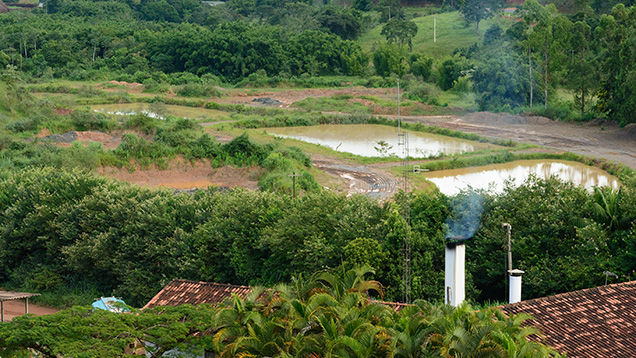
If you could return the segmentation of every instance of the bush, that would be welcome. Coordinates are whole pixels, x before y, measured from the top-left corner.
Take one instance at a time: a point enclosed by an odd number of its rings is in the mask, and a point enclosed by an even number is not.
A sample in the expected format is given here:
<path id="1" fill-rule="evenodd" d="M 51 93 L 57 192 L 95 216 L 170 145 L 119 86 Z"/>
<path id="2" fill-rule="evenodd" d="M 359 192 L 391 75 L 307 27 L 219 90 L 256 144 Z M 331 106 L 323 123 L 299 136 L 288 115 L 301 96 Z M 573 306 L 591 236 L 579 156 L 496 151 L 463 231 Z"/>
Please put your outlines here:
<path id="1" fill-rule="evenodd" d="M 453 82 L 452 92 L 459 93 L 469 93 L 471 89 L 470 84 L 470 79 L 466 76 L 458 78 L 456 81 Z"/>
<path id="2" fill-rule="evenodd" d="M 425 102 L 429 102 L 430 100 L 435 99 L 439 96 L 441 92 L 439 88 L 433 84 L 427 83 L 421 83 L 410 88 L 406 95 L 408 99 Z"/>
<path id="3" fill-rule="evenodd" d="M 198 98 L 207 97 L 221 97 L 221 91 L 217 89 L 214 85 L 210 84 L 190 83 L 185 85 L 177 90 L 177 95 L 184 97 L 200 97 Z"/>
<path id="4" fill-rule="evenodd" d="M 171 87 L 169 84 L 155 81 L 154 79 L 148 79 L 144 81 L 143 82 L 144 87 L 143 92 L 146 93 L 163 93 L 163 94 L 172 92 L 171 91 Z"/>
<path id="5" fill-rule="evenodd" d="M 76 130 L 81 131 L 94 130 L 98 130 L 105 131 L 110 130 L 116 126 L 116 121 L 110 118 L 103 113 L 99 113 L 87 111 L 83 111 L 75 110 L 71 115 L 71 121 Z"/>

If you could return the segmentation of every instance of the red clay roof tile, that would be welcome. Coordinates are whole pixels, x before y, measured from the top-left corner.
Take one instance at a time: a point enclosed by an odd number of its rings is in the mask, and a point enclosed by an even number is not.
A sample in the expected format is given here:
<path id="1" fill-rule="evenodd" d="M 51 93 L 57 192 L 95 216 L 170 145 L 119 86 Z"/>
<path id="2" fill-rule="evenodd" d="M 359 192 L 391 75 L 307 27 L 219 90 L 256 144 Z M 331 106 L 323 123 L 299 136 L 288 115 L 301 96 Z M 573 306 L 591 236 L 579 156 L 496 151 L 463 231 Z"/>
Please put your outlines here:
<path id="1" fill-rule="evenodd" d="M 174 279 L 146 304 L 142 309 L 151 308 L 158 306 L 177 306 L 183 304 L 190 304 L 194 305 L 204 303 L 219 304 L 232 297 L 233 293 L 244 299 L 252 290 L 252 287 L 206 282 L 201 282 L 178 279 Z"/>
<path id="2" fill-rule="evenodd" d="M 571 358 L 585 357 L 620 358 L 631 358 L 636 357 L 636 281 L 603 286 L 525 301 L 500 307 L 507 314 L 527 313 L 532 315 L 535 319 L 526 321 L 528 325 L 532 325 L 540 329 L 545 336 L 545 343 L 554 347 Z"/>

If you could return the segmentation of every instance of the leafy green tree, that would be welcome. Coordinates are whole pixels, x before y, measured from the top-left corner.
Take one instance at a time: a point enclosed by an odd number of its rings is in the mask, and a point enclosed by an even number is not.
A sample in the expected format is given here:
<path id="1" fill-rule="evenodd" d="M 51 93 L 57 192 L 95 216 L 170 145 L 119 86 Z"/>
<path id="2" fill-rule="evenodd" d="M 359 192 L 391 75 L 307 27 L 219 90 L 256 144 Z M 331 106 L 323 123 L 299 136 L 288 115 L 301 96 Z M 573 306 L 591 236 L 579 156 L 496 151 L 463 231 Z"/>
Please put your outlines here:
<path id="1" fill-rule="evenodd" d="M 473 88 L 479 97 L 477 101 L 481 110 L 510 110 L 526 103 L 526 96 L 528 92 L 529 83 L 528 78 L 523 75 L 526 74 L 518 69 L 525 67 L 520 60 L 508 54 L 501 53 L 496 57 L 484 61 L 472 74 Z"/>
<path id="2" fill-rule="evenodd" d="M 380 0 L 375 7 L 380 13 L 380 22 L 387 22 L 392 19 L 405 19 L 404 13 L 404 9 L 403 11 L 400 0 Z"/>
<path id="3" fill-rule="evenodd" d="M 416 53 L 412 53 L 409 57 L 409 69 L 411 73 L 417 76 L 421 76 L 423 81 L 427 81 L 430 77 L 432 73 L 433 58 L 422 54 Z"/>
<path id="4" fill-rule="evenodd" d="M 537 51 L 541 53 L 540 62 L 543 68 L 544 106 L 547 110 L 549 89 L 553 81 L 553 74 L 558 71 L 567 58 L 564 50 L 572 23 L 565 16 L 559 15 L 555 6 L 552 3 L 544 7 L 535 0 L 529 0 L 523 6 L 527 11 L 524 20 L 529 24 L 535 24 L 530 29 L 528 36 L 528 46 L 532 49 L 528 51 Z"/>
<path id="5" fill-rule="evenodd" d="M 413 37 L 417 34 L 418 28 L 416 24 L 411 21 L 398 19 L 396 18 L 388 21 L 383 27 L 380 34 L 386 37 L 388 43 L 392 43 L 394 42 L 402 46 L 406 44 L 412 49 L 412 41 Z"/>
<path id="6" fill-rule="evenodd" d="M 452 88 L 455 81 L 466 74 L 472 67 L 469 61 L 464 57 L 456 55 L 454 57 L 448 58 L 442 62 L 437 67 L 438 76 L 437 77 L 437 85 L 443 90 L 448 90 Z"/>
<path id="7" fill-rule="evenodd" d="M 324 9 L 315 19 L 325 28 L 331 32 L 339 36 L 344 40 L 354 40 L 358 38 L 362 31 L 362 25 L 360 21 L 358 12 L 332 6 L 324 7 Z"/>
<path id="8" fill-rule="evenodd" d="M 407 51 L 405 47 L 402 47 L 396 44 L 388 43 L 384 43 L 378 45 L 372 54 L 372 59 L 375 70 L 378 75 L 384 77 L 388 77 L 392 74 L 396 74 L 398 77 L 402 77 L 406 72 L 406 67 Z"/>
<path id="9" fill-rule="evenodd" d="M 594 95 L 594 91 L 598 88 L 599 83 L 599 79 L 598 63 L 594 57 L 594 53 L 590 47 L 592 41 L 591 36 L 591 30 L 590 26 L 580 21 L 574 24 L 570 37 L 570 47 L 572 50 L 572 56 L 571 61 L 568 61 L 567 68 L 567 87 L 571 89 L 575 92 L 575 102 L 581 110 L 581 118 L 585 117 L 586 109 L 586 103 L 589 103 Z"/>
<path id="10" fill-rule="evenodd" d="M 464 0 L 462 5 L 460 9 L 460 12 L 468 24 L 475 23 L 475 33 L 479 35 L 479 23 L 483 20 L 492 17 L 494 12 L 499 9 L 495 9 L 502 3 L 497 0 Z"/>

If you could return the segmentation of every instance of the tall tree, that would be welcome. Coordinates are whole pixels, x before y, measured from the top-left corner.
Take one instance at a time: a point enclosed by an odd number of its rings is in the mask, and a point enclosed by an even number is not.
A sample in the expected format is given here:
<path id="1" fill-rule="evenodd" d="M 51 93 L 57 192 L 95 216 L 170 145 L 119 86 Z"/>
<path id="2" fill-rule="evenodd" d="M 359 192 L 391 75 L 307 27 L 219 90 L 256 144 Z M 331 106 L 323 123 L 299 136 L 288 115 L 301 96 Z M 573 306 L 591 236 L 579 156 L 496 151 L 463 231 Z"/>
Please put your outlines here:
<path id="1" fill-rule="evenodd" d="M 476 34 L 479 34 L 479 25 L 480 21 L 492 17 L 495 12 L 501 7 L 502 3 L 500 0 L 464 0 L 462 7 L 460 9 L 461 14 L 468 23 L 475 23 L 476 28 L 475 29 Z"/>
<path id="2" fill-rule="evenodd" d="M 540 61 L 543 67 L 544 107 L 547 109 L 549 91 L 552 81 L 552 75 L 564 59 L 563 47 L 566 36 L 571 24 L 567 18 L 563 16 L 559 16 L 556 8 L 552 3 L 544 7 L 535 0 L 527 0 L 524 6 L 526 13 L 524 19 L 529 26 L 528 45 L 529 51 L 541 54 Z"/>
<path id="3" fill-rule="evenodd" d="M 417 34 L 418 30 L 417 26 L 414 22 L 407 20 L 402 20 L 396 18 L 388 21 L 383 27 L 381 31 L 381 35 L 386 36 L 387 42 L 391 43 L 395 42 L 401 46 L 408 43 L 409 49 L 412 49 L 412 41 L 413 37 Z"/>
<path id="4" fill-rule="evenodd" d="M 574 91 L 574 95 L 575 104 L 579 106 L 582 119 L 586 112 L 586 103 L 591 100 L 598 85 L 599 78 L 598 65 L 593 52 L 589 47 L 592 42 L 591 35 L 591 27 L 584 22 L 580 21 L 575 23 L 570 34 L 570 47 L 571 57 L 566 66 L 567 70 L 566 83 L 567 87 Z"/>

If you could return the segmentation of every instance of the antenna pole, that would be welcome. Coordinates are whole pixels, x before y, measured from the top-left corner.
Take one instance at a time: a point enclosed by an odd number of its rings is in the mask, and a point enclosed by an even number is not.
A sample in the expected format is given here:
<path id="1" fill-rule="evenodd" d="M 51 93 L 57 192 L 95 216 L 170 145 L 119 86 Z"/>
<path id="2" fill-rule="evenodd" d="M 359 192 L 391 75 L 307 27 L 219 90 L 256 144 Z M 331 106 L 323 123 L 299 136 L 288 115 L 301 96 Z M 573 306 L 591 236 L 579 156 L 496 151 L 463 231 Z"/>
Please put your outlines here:
<path id="1" fill-rule="evenodd" d="M 398 110 L 398 134 L 401 134 L 401 126 L 400 107 L 400 88 L 399 79 L 397 79 L 397 92 Z"/>
<path id="2" fill-rule="evenodd" d="M 408 182 L 409 168 L 409 164 L 408 160 L 409 156 L 408 133 L 402 131 L 401 124 L 400 101 L 399 79 L 397 80 L 398 98 L 398 145 L 402 147 L 403 160 L 402 164 L 403 168 L 403 199 L 402 206 L 404 221 L 404 239 L 402 251 L 403 269 L 403 299 L 404 303 L 411 303 L 411 250 L 410 227 L 410 210 L 408 194 L 409 186 Z"/>

